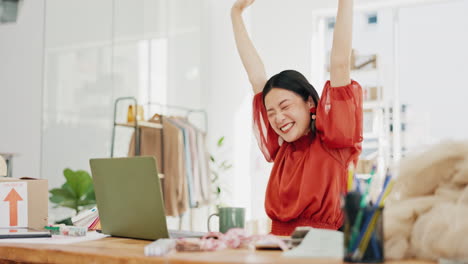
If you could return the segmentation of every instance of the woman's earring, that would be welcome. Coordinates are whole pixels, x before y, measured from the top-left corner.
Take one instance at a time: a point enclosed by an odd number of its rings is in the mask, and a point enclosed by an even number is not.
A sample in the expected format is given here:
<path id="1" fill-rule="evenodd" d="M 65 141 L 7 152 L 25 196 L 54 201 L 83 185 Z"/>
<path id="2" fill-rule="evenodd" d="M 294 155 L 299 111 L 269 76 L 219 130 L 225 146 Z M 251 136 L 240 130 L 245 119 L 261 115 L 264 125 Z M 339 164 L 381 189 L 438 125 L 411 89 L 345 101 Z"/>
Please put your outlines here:
<path id="1" fill-rule="evenodd" d="M 313 120 L 317 119 L 316 118 L 316 107 L 311 107 L 309 111 L 310 111 L 312 121 Z"/>

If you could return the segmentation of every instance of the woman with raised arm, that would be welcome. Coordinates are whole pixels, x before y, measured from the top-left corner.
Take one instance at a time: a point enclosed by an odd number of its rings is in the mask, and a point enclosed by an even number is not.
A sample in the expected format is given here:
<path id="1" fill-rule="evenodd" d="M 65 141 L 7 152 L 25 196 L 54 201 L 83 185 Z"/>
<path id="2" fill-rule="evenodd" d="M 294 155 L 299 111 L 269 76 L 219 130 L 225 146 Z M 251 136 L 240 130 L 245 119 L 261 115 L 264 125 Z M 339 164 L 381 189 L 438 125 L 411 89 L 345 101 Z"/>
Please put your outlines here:
<path id="1" fill-rule="evenodd" d="M 361 151 L 362 133 L 362 89 L 358 83 L 350 79 L 350 59 L 351 55 L 353 0 L 339 0 L 330 61 L 331 65 L 330 80 L 326 82 L 321 99 L 314 88 L 301 73 L 293 70 L 287 70 L 279 73 L 267 80 L 264 65 L 249 37 L 245 28 L 242 17 L 243 10 L 254 2 L 254 0 L 237 0 L 232 8 L 231 13 L 234 34 L 238 51 L 254 91 L 253 110 L 254 128 L 258 143 L 267 161 L 274 162 L 266 192 L 265 205 L 267 214 L 272 220 L 272 233 L 276 235 L 290 235 L 298 225 L 337 230 L 343 225 L 343 214 L 340 208 L 341 195 L 345 193 L 347 188 L 347 171 L 350 164 L 356 162 Z"/>

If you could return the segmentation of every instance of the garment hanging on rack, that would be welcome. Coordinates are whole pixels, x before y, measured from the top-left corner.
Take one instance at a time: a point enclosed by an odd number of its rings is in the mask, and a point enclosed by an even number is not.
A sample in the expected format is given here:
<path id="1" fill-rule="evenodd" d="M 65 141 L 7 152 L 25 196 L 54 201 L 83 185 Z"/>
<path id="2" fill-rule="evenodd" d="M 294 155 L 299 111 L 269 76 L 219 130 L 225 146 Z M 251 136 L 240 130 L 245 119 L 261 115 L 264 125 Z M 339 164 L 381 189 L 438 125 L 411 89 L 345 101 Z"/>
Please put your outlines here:
<path id="1" fill-rule="evenodd" d="M 186 212 L 188 208 L 188 193 L 185 172 L 184 156 L 185 151 L 183 150 L 184 146 L 181 132 L 163 117 L 156 114 L 147 122 L 162 124 L 162 129 L 149 128 L 145 127 L 140 127 L 140 155 L 154 156 L 157 161 L 158 172 L 165 174 L 162 180 L 164 202 L 167 216 L 179 216 Z M 133 133 L 130 143 L 128 156 L 135 156 L 135 133 Z"/>
<path id="2" fill-rule="evenodd" d="M 210 203 L 211 199 L 211 183 L 209 167 L 208 160 L 209 162 L 209 157 L 208 153 L 206 149 L 205 139 L 205 133 L 201 131 L 195 126 L 190 123 L 187 119 L 178 119 L 179 123 L 182 123 L 186 128 L 189 133 L 190 147 L 190 152 L 192 161 L 193 189 L 195 201 L 198 205 L 206 205 Z"/>
<path id="3" fill-rule="evenodd" d="M 140 127 L 140 155 L 145 156 L 155 156 L 157 161 L 157 166 L 159 173 L 164 173 L 164 167 L 162 163 L 162 139 L 162 133 L 161 129 L 157 129 L 145 127 Z M 128 155 L 130 157 L 135 156 L 135 133 L 133 133 L 130 142 L 129 150 Z M 157 114 L 147 121 L 153 123 L 162 124 L 161 116 Z"/>
<path id="4" fill-rule="evenodd" d="M 163 116 L 164 154 L 164 160 L 165 174 L 163 186 L 164 188 L 164 198 L 166 211 L 166 215 L 173 216 L 179 216 L 186 212 L 189 207 L 188 193 L 187 178 L 186 179 L 184 152 L 183 135 L 180 129 L 165 118 Z"/>
<path id="5" fill-rule="evenodd" d="M 191 151 L 190 140 L 190 133 L 188 129 L 183 122 L 176 118 L 170 118 L 168 119 L 181 130 L 183 135 L 184 141 L 185 162 L 186 168 L 186 173 L 188 188 L 188 192 L 189 202 L 190 208 L 196 208 L 198 205 L 195 196 L 193 168 L 193 160 Z"/>
<path id="6" fill-rule="evenodd" d="M 193 126 L 196 132 L 196 143 L 199 162 L 200 180 L 200 187 L 201 199 L 200 204 L 209 204 L 213 197 L 212 196 L 213 193 L 211 189 L 211 173 L 209 167 L 209 155 L 206 149 L 206 133 Z"/>
<path id="7" fill-rule="evenodd" d="M 158 168 L 164 168 L 163 192 L 167 216 L 178 216 L 184 213 L 188 207 L 193 208 L 203 205 L 209 204 L 212 199 L 211 183 L 209 165 L 209 156 L 206 148 L 205 139 L 205 133 L 194 126 L 186 118 L 174 117 L 167 117 L 156 115 L 149 122 L 158 122 L 162 125 L 163 129 L 145 128 L 141 128 L 140 141 L 140 149 L 141 155 L 151 155 L 156 156 L 158 163 Z M 129 156 L 134 155 L 134 134 L 129 149 Z M 165 164 L 160 164 L 162 160 Z"/>

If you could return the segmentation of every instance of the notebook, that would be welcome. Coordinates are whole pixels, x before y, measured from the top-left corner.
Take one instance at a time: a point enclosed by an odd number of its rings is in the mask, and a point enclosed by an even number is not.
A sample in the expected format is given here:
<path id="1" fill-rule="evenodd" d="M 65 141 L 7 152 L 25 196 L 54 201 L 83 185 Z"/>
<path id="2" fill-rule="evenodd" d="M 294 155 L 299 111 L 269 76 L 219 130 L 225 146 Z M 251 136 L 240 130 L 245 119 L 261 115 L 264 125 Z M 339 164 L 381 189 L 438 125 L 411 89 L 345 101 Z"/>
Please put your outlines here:
<path id="1" fill-rule="evenodd" d="M 202 232 L 180 231 L 175 231 L 170 235 L 167 226 L 161 186 L 155 159 L 153 156 L 140 156 L 138 157 L 91 159 L 90 164 L 94 185 L 97 205 L 102 228 L 102 233 L 114 236 L 150 240 L 154 240 L 162 238 L 193 237 L 201 237 L 206 234 Z"/>

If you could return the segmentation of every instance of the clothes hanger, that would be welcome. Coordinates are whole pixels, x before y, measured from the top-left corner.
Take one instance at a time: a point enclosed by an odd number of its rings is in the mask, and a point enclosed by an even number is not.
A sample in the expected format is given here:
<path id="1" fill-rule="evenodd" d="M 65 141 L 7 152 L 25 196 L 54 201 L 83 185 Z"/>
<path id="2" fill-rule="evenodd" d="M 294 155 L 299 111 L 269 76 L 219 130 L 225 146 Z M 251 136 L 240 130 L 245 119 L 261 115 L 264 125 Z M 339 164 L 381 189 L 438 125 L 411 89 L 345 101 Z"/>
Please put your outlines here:
<path id="1" fill-rule="evenodd" d="M 156 113 L 147 121 L 159 121 L 161 120 L 163 116 L 157 113 Z"/>

